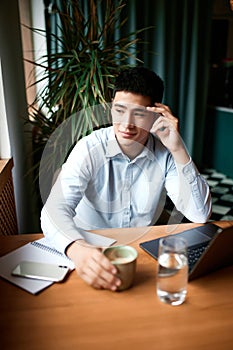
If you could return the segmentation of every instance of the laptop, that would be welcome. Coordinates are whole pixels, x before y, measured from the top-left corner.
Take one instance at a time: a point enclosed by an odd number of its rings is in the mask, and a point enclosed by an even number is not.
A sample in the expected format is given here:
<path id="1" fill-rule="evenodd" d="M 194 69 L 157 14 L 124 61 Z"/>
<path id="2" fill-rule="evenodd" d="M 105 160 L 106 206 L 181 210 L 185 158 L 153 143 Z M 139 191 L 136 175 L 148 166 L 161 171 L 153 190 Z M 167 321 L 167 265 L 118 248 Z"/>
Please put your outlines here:
<path id="1" fill-rule="evenodd" d="M 233 226 L 225 229 L 222 229 L 214 224 L 209 223 L 202 226 L 190 229 L 174 235 L 185 239 L 187 243 L 188 251 L 189 281 L 193 280 L 216 270 L 233 264 Z M 158 258 L 159 238 L 140 243 L 139 246 L 154 258 Z"/>

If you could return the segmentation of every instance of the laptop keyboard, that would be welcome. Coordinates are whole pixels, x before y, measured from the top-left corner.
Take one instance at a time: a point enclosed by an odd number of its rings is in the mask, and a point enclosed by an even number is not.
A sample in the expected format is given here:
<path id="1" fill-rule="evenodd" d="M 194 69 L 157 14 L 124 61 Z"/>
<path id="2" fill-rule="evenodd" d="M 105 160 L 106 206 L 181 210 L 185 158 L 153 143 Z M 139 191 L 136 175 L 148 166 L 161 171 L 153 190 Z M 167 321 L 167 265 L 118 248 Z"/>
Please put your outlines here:
<path id="1" fill-rule="evenodd" d="M 209 244 L 209 241 L 205 242 L 204 242 L 200 245 L 188 248 L 188 259 L 189 271 L 191 271 L 196 262 L 197 262 L 203 253 L 206 249 Z"/>

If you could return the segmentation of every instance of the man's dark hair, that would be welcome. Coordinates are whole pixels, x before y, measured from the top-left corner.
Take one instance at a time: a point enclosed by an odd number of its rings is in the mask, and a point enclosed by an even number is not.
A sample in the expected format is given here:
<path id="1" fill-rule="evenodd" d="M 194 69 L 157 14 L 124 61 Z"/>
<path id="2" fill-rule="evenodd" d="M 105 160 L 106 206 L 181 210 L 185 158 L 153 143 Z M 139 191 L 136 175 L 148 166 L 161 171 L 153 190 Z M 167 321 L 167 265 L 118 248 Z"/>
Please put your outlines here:
<path id="1" fill-rule="evenodd" d="M 134 67 L 122 70 L 116 78 L 113 93 L 113 97 L 115 96 L 116 92 L 121 91 L 130 92 L 135 94 L 139 94 L 148 97 L 150 97 L 151 101 L 151 105 L 153 106 L 155 102 L 162 102 L 163 95 L 164 89 L 164 85 L 162 80 L 156 73 L 152 71 L 147 68 L 139 66 L 141 67 Z"/>

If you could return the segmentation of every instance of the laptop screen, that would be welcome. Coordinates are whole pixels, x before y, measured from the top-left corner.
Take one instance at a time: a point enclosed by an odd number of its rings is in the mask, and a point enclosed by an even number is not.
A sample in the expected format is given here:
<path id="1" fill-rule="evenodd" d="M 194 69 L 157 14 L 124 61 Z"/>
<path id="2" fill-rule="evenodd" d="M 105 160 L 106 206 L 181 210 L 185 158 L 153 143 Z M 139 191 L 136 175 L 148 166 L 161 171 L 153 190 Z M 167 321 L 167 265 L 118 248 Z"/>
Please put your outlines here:
<path id="1" fill-rule="evenodd" d="M 186 240 L 188 247 L 205 242 L 207 242 L 211 240 L 212 239 L 208 236 L 198 231 L 194 231 L 190 230 L 191 231 L 181 232 L 183 233 L 178 233 L 177 236 L 181 237 Z"/>

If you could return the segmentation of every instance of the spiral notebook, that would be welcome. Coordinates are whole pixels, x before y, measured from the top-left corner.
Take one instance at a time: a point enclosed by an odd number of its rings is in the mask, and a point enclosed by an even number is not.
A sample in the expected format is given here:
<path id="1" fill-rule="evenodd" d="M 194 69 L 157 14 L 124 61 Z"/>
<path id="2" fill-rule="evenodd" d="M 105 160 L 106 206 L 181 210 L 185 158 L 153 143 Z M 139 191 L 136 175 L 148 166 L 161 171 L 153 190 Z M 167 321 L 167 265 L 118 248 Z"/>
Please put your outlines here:
<path id="1" fill-rule="evenodd" d="M 70 270 L 74 270 L 74 265 L 72 261 L 65 255 L 50 246 L 50 242 L 45 237 L 38 240 L 29 243 L 1 257 L 0 258 L 0 276 L 12 283 L 32 294 L 36 294 L 46 288 L 53 284 L 54 282 L 17 277 L 11 275 L 12 270 L 16 267 L 16 265 L 22 261 L 26 260 L 35 262 L 39 262 L 55 264 L 64 265 L 68 266 Z M 106 245 L 110 245 L 116 241 L 105 237 L 98 236 L 97 238 L 92 235 L 92 242 L 98 238 L 98 243 L 102 243 Z"/>

